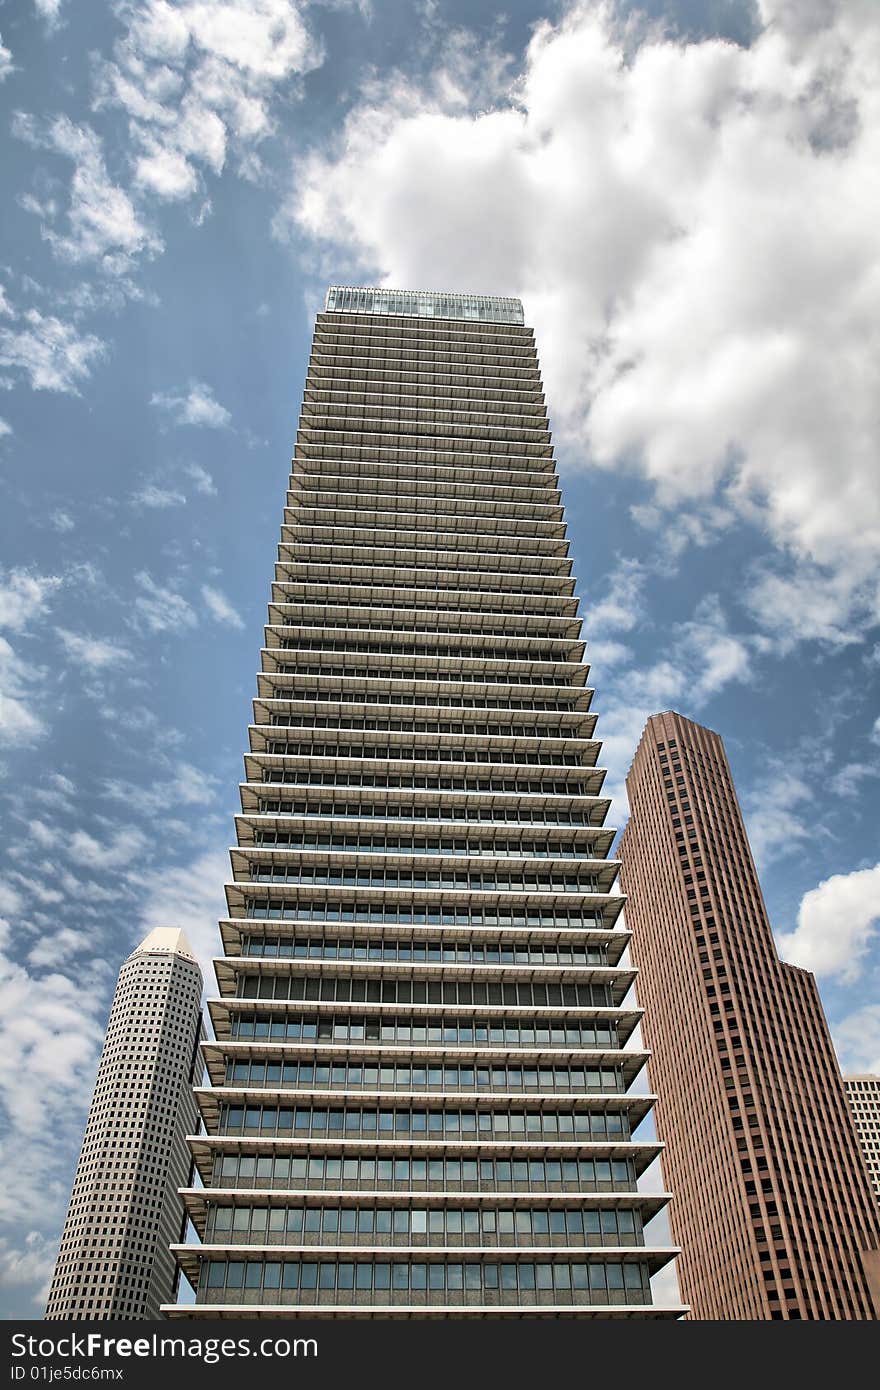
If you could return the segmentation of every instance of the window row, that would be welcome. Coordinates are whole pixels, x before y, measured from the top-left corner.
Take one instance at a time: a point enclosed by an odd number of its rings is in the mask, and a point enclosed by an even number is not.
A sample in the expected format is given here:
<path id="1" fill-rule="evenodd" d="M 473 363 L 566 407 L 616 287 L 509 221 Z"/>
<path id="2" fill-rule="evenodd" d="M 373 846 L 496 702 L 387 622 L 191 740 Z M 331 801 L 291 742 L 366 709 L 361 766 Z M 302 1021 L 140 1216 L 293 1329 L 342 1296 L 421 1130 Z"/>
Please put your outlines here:
<path id="1" fill-rule="evenodd" d="M 254 1060 L 227 1062 L 225 1082 L 300 1087 L 430 1088 L 440 1090 L 472 1090 L 476 1087 L 500 1090 L 543 1090 L 612 1092 L 624 1090 L 620 1070 L 615 1068 L 497 1066 L 493 1067 L 453 1066 L 366 1065 L 350 1064 L 331 1065 L 308 1062 L 273 1062 Z"/>
<path id="2" fill-rule="evenodd" d="M 301 700 L 326 705 L 358 705 L 386 707 L 428 708 L 461 712 L 491 710 L 506 712 L 529 712 L 570 713 L 575 707 L 573 701 L 560 696 L 548 699 L 537 697 L 522 698 L 506 695 L 493 697 L 476 695 L 456 696 L 448 694 L 420 694 L 408 691 L 369 690 L 347 689 L 298 691 L 294 694 L 288 686 L 272 689 L 270 699 L 284 700 L 297 705 Z M 454 596 L 469 593 L 484 594 L 486 590 L 454 586 L 443 589 Z M 376 585 L 366 585 L 372 606 L 378 608 L 395 606 L 372 601 Z M 548 595 L 542 593 L 545 603 L 539 611 L 532 609 L 533 616 L 544 616 Z M 420 607 L 411 602 L 408 607 Z M 548 600 L 552 603 L 554 596 L 550 595 Z M 502 611 L 490 608 L 491 612 Z M 532 593 L 528 589 L 521 593 Z"/>
<path id="3" fill-rule="evenodd" d="M 261 975 L 240 977 L 238 981 L 237 998 L 316 1000 L 347 1002 L 465 1004 L 527 1006 L 611 1007 L 612 1001 L 610 987 L 598 984 L 551 984 L 521 981 L 509 983 L 342 978 Z"/>
<path id="4" fill-rule="evenodd" d="M 502 945 L 471 941 L 442 943 L 438 941 L 425 942 L 395 939 L 367 941 L 326 937 L 298 940 L 261 935 L 249 935 L 242 940 L 241 955 L 269 958 L 326 959 L 529 965 L 608 965 L 607 948 L 524 942 Z"/>
<path id="5" fill-rule="evenodd" d="M 348 758 L 383 762 L 416 762 L 523 766 L 527 765 L 542 766 L 546 765 L 579 767 L 592 765 L 584 762 L 582 755 L 525 751 L 505 752 L 500 749 L 483 750 L 451 747 L 425 748 L 402 744 L 382 747 L 378 745 L 279 741 L 273 740 L 268 742 L 266 751 L 271 754 L 307 757 Z"/>
<path id="6" fill-rule="evenodd" d="M 447 1190 L 463 1187 L 492 1192 L 502 1188 L 545 1190 L 568 1188 L 623 1191 L 633 1189 L 636 1181 L 633 1165 L 629 1160 L 532 1158 L 527 1160 L 496 1158 L 466 1159 L 443 1157 L 426 1159 L 399 1157 L 392 1159 L 361 1157 L 262 1155 L 232 1153 L 216 1156 L 213 1169 L 214 1182 L 220 1186 L 257 1184 L 292 1186 L 308 1184 L 323 1188 L 352 1184 L 391 1184 L 400 1189 L 419 1185 Z"/>
<path id="7" fill-rule="evenodd" d="M 406 904 L 301 900 L 248 897 L 245 914 L 249 917 L 310 921 L 379 922 L 394 925 L 431 926 L 465 926 L 475 931 L 521 927 L 560 927 L 571 930 L 603 928 L 602 911 L 594 911 L 579 905 L 557 905 L 535 908 L 522 905 L 452 906 L 431 904 L 424 906 Z"/>
<path id="8" fill-rule="evenodd" d="M 453 1208 L 343 1207 L 284 1207 L 212 1205 L 209 1210 L 205 1240 L 222 1244 L 231 1235 L 258 1245 L 273 1237 L 296 1244 L 302 1236 L 350 1237 L 395 1235 L 405 1238 L 432 1236 L 444 1238 L 453 1244 L 462 1237 L 490 1238 L 482 1243 L 490 1245 L 500 1238 L 520 1238 L 523 1244 L 534 1238 L 605 1239 L 606 1243 L 634 1244 L 642 1235 L 640 1213 L 632 1209 L 530 1208 L 499 1209 L 480 1207 Z"/>
<path id="9" fill-rule="evenodd" d="M 310 666 L 303 664 L 288 664 L 277 662 L 274 673 L 298 676 L 331 677 L 345 680 L 377 678 L 377 674 L 387 669 L 385 663 L 362 667 L 325 665 Z M 394 680 L 440 682 L 444 684 L 470 684 L 474 677 L 467 669 L 449 670 L 437 668 L 426 668 L 402 669 L 395 667 L 393 673 Z M 571 682 L 567 675 L 553 676 L 548 674 L 516 673 L 504 669 L 502 683 L 506 686 L 539 686 L 571 689 Z M 424 655 L 431 658 L 437 655 L 436 649 L 426 649 Z M 332 555 L 334 548 L 326 547 Z"/>
<path id="10" fill-rule="evenodd" d="M 330 866 L 315 866 L 296 863 L 263 863 L 255 861 L 250 864 L 250 879 L 255 882 L 280 882 L 338 886 L 388 887 L 394 889 L 447 888 L 458 891 L 512 891 L 525 892 L 546 891 L 592 893 L 599 891 L 596 877 L 592 874 L 489 872 L 422 869 L 370 868 L 345 867 L 341 864 Z"/>
<path id="11" fill-rule="evenodd" d="M 605 859 L 606 855 L 597 855 L 590 844 L 580 845 L 555 841 L 487 839 L 482 840 L 466 838 L 454 840 L 415 838 L 403 835 L 369 834 L 332 835 L 328 833 L 287 831 L 258 831 L 255 836 L 256 846 L 276 846 L 297 850 L 346 851 L 374 852 L 387 854 L 412 853 L 417 855 L 511 857 L 532 859 L 537 858 Z"/>
<path id="12" fill-rule="evenodd" d="M 224 1105 L 220 1106 L 218 1133 L 227 1134 L 253 1132 L 308 1135 L 336 1134 L 401 1136 L 422 1135 L 440 1136 L 479 1135 L 484 1138 L 526 1135 L 564 1141 L 629 1138 L 630 1130 L 627 1112 L 601 1111 L 556 1112 L 550 1111 L 372 1109 L 348 1106 L 330 1109 L 320 1106 Z"/>
<path id="13" fill-rule="evenodd" d="M 329 1261 L 240 1261 L 210 1260 L 202 1263 L 198 1291 L 260 1290 L 292 1294 L 291 1302 L 298 1301 L 295 1294 L 329 1292 L 342 1294 L 341 1302 L 351 1301 L 351 1294 L 358 1291 L 380 1293 L 377 1303 L 406 1302 L 410 1293 L 438 1295 L 438 1302 L 461 1302 L 456 1296 L 466 1291 L 495 1295 L 494 1301 L 515 1301 L 524 1294 L 534 1301 L 594 1303 L 608 1301 L 606 1296 L 620 1295 L 612 1301 L 642 1303 L 649 1302 L 650 1288 L 647 1264 L 614 1261 L 518 1262 L 489 1262 Z"/>
<path id="14" fill-rule="evenodd" d="M 499 822 L 574 825 L 589 825 L 589 818 L 581 812 L 552 807 L 542 808 L 493 806 L 489 807 L 443 805 L 426 803 L 420 805 L 373 802 L 344 803 L 340 802 L 296 802 L 260 801 L 259 814 L 277 814 L 340 819 L 423 820 L 478 822 Z"/>
<path id="15" fill-rule="evenodd" d="M 496 737 L 559 739 L 578 737 L 578 732 L 570 726 L 519 723 L 509 724 L 431 719 L 396 719 L 369 717 L 321 716 L 289 711 L 282 713 L 272 712 L 268 724 L 258 723 L 260 728 L 347 730 L 421 734 L 425 733 Z"/>
<path id="16" fill-rule="evenodd" d="M 506 661 L 511 657 L 507 646 L 464 641 L 457 643 L 370 642 L 299 637 L 294 639 L 282 639 L 270 650 L 288 650 L 340 652 L 353 655 L 357 653 L 371 653 L 406 656 L 453 657 L 457 659 L 474 659 Z M 556 662 L 567 659 L 553 646 L 530 647 L 520 660 Z"/>
<path id="17" fill-rule="evenodd" d="M 418 1043 L 460 1045 L 490 1045 L 618 1048 L 619 1034 L 613 1024 L 568 1024 L 557 1027 L 539 1027 L 527 1024 L 491 1024 L 465 1019 L 447 1019 L 441 1024 L 416 1023 L 409 1019 L 384 1020 L 355 1018 L 331 1018 L 311 1019 L 286 1015 L 253 1017 L 235 1014 L 230 1019 L 230 1037 L 297 1041 L 323 1039 L 344 1042 L 379 1041 L 394 1043 Z"/>
<path id="18" fill-rule="evenodd" d="M 559 780 L 491 777 L 456 777 L 433 775 L 400 775 L 366 772 L 347 772 L 338 768 L 328 772 L 312 771 L 308 769 L 262 768 L 262 784 L 281 784 L 301 786 L 360 787 L 491 793 L 517 794 L 534 793 L 579 796 L 589 794 L 584 784 Z"/>

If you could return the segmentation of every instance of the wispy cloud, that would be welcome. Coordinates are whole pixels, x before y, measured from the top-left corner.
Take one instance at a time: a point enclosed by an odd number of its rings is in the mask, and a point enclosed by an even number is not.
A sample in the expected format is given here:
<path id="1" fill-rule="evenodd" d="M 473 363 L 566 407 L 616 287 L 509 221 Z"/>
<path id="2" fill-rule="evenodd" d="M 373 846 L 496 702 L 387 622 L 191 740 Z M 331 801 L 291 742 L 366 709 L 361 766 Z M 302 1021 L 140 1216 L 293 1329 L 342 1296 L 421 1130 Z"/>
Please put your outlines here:
<path id="1" fill-rule="evenodd" d="M 133 161 L 135 184 L 164 201 L 182 200 L 202 191 L 206 171 L 218 176 L 226 165 L 230 149 L 235 153 L 238 171 L 247 177 L 258 167 L 256 147 L 273 129 L 272 105 L 276 91 L 282 88 L 288 99 L 295 89 L 291 80 L 321 64 L 323 54 L 305 22 L 302 5 L 293 0 L 215 0 L 211 6 L 188 0 L 171 7 L 160 0 L 145 0 L 126 9 L 127 30 L 115 48 L 114 59 L 98 68 L 99 105 L 121 107 L 128 117 L 134 142 Z"/>
<path id="2" fill-rule="evenodd" d="M 162 241 L 142 218 L 128 194 L 111 180 L 106 167 L 101 139 L 90 126 L 76 124 L 62 114 L 44 125 L 25 113 L 18 112 L 13 119 L 13 132 L 36 148 L 44 148 L 68 158 L 75 164 L 70 186 L 66 232 L 58 232 L 48 219 L 40 232 L 60 259 L 74 263 L 94 261 L 106 272 L 116 275 L 128 273 L 141 255 L 154 255 L 162 249 Z M 48 218 L 49 209 L 44 206 L 39 211 Z"/>
<path id="3" fill-rule="evenodd" d="M 75 523 L 70 514 L 62 509 L 57 509 L 50 514 L 49 520 L 54 529 L 61 534 L 67 533 L 75 529 Z"/>
<path id="4" fill-rule="evenodd" d="M 147 484 L 132 495 L 131 500 L 132 504 L 137 507 L 145 507 L 149 509 L 165 509 L 186 504 L 186 496 L 178 490 L 166 488 L 162 488 L 155 484 Z"/>
<path id="5" fill-rule="evenodd" d="M 0 37 L 0 83 L 14 70 L 11 50 L 5 46 Z"/>
<path id="6" fill-rule="evenodd" d="M 77 663 L 93 670 L 98 670 L 130 661 L 133 655 L 125 646 L 113 640 L 99 639 L 60 628 L 56 631 L 68 656 Z"/>
<path id="7" fill-rule="evenodd" d="M 188 602 L 174 590 L 157 584 L 146 570 L 135 574 L 135 579 L 142 592 L 135 597 L 134 610 L 137 617 L 151 632 L 182 632 L 196 626 L 198 621 L 196 614 Z"/>
<path id="8" fill-rule="evenodd" d="M 211 428 L 227 428 L 231 422 L 230 412 L 215 399 L 211 388 L 205 384 L 193 380 L 185 392 L 155 393 L 151 398 L 151 404 L 168 413 L 176 425 L 204 426 Z"/>
<path id="9" fill-rule="evenodd" d="M 81 382 L 90 376 L 93 365 L 105 355 L 107 345 L 94 334 L 80 334 L 75 326 L 54 316 L 44 316 L 37 310 L 32 308 L 23 313 L 13 326 L 0 326 L 0 365 L 20 371 L 29 377 L 33 390 L 47 390 L 76 395 Z"/>
<path id="10" fill-rule="evenodd" d="M 8 571 L 0 571 L 0 627 L 19 632 L 31 621 L 48 613 L 50 597 L 61 587 L 62 580 L 59 576 L 41 575 L 20 568 Z"/>
<path id="11" fill-rule="evenodd" d="M 202 466 L 194 463 L 186 466 L 184 472 L 193 482 L 196 492 L 206 496 L 216 496 L 218 490 L 210 473 Z"/>
<path id="12" fill-rule="evenodd" d="M 201 591 L 204 602 L 212 618 L 218 622 L 239 629 L 244 628 L 244 622 L 238 613 L 223 593 L 217 589 L 210 586 L 204 585 Z"/>

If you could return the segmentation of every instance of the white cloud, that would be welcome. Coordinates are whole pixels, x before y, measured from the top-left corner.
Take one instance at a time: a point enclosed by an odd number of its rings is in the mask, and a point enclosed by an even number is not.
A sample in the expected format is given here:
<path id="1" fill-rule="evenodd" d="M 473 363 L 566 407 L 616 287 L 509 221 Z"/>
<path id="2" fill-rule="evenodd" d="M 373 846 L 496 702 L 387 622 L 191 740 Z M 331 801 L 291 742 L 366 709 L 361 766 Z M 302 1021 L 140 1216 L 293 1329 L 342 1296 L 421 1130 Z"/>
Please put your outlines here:
<path id="1" fill-rule="evenodd" d="M 32 662 L 26 661 L 17 653 L 6 639 L 0 636 L 0 746 L 18 747 L 30 745 L 46 733 L 46 725 L 36 710 L 36 693 L 40 688 L 45 673 Z M 44 617 L 49 610 L 49 599 L 62 583 L 60 577 L 34 574 L 23 569 L 0 571 L 0 627 L 19 634 L 30 622 Z"/>
<path id="2" fill-rule="evenodd" d="M 68 231 L 62 235 L 48 225 L 42 226 L 42 235 L 59 257 L 70 262 L 97 261 L 105 271 L 115 275 L 125 274 L 141 254 L 153 255 L 162 250 L 161 239 L 143 222 L 129 195 L 111 181 L 106 168 L 101 139 L 90 126 L 75 124 L 63 115 L 55 118 L 44 128 L 26 114 L 18 113 L 13 123 L 13 132 L 38 148 L 45 148 L 69 158 L 74 163 L 68 211 Z"/>
<path id="3" fill-rule="evenodd" d="M 62 4 L 62 0 L 34 0 L 35 9 L 40 17 L 44 19 L 50 29 L 54 28 L 59 21 Z"/>
<path id="4" fill-rule="evenodd" d="M 613 632 L 628 632 L 638 625 L 644 614 L 643 593 L 647 577 L 645 569 L 638 560 L 622 559 L 616 569 L 597 589 L 597 602 L 588 601 L 582 606 L 585 630 L 588 638 Z"/>
<path id="5" fill-rule="evenodd" d="M 110 840 L 103 843 L 82 829 L 75 830 L 69 839 L 67 847 L 69 855 L 81 865 L 103 870 L 125 867 L 142 854 L 146 845 L 146 837 L 137 827 L 122 827 L 111 836 Z"/>
<path id="6" fill-rule="evenodd" d="M 215 400 L 211 388 L 205 384 L 193 381 L 185 393 L 155 393 L 151 398 L 150 403 L 169 413 L 175 424 L 225 428 L 231 423 L 230 412 Z"/>
<path id="7" fill-rule="evenodd" d="M 880 746 L 880 716 L 878 716 L 873 725 L 870 736 L 871 742 Z"/>
<path id="8" fill-rule="evenodd" d="M 122 107 L 128 115 L 135 147 L 133 158 L 135 183 L 165 201 L 189 198 L 203 187 L 203 170 L 219 175 L 225 168 L 230 147 L 237 153 L 239 173 L 247 178 L 257 163 L 255 148 L 274 128 L 272 109 L 275 94 L 291 95 L 295 79 L 320 64 L 323 53 L 305 25 L 301 5 L 291 0 L 190 0 L 172 5 L 163 0 L 140 0 L 125 7 L 126 31 L 114 50 L 114 61 L 102 64 L 98 71 L 99 105 Z"/>
<path id="9" fill-rule="evenodd" d="M 880 1004 L 868 1004 L 854 1011 L 831 1027 L 843 1072 L 880 1074 Z"/>
<path id="10" fill-rule="evenodd" d="M 223 887 L 229 876 L 229 862 L 227 852 L 219 850 L 203 852 L 188 865 L 154 871 L 133 878 L 141 897 L 141 931 L 145 932 L 155 925 L 171 924 L 182 927 L 190 941 L 202 967 L 206 988 L 213 988 L 213 972 L 209 963 L 219 952 L 220 947 L 217 921 L 226 911 Z"/>
<path id="11" fill-rule="evenodd" d="M 876 934 L 880 913 L 880 863 L 872 867 L 832 876 L 805 894 L 799 908 L 797 926 L 793 932 L 777 934 L 779 951 L 786 959 L 821 976 L 835 976 L 845 983 L 852 983 L 860 978 L 863 961 Z"/>
<path id="12" fill-rule="evenodd" d="M 37 1229 L 26 1232 L 19 1248 L 8 1237 L 0 1237 L 0 1286 L 17 1290 L 36 1284 L 32 1303 L 43 1309 L 45 1304 L 57 1254 L 57 1242 L 49 1242 Z"/>
<path id="13" fill-rule="evenodd" d="M 99 639 L 74 633 L 68 630 L 59 628 L 57 634 L 61 640 L 67 654 L 76 662 L 93 670 L 99 670 L 109 666 L 115 666 L 131 660 L 131 653 L 122 645 L 111 640 Z"/>
<path id="14" fill-rule="evenodd" d="M 104 355 L 106 347 L 102 340 L 91 334 L 80 335 L 76 327 L 53 316 L 43 316 L 37 309 L 29 309 L 15 327 L 0 327 L 0 366 L 11 367 L 29 375 L 33 390 L 48 390 L 77 395 L 79 383 L 90 376 L 93 363 Z"/>
<path id="15" fill-rule="evenodd" d="M 0 38 L 0 83 L 14 71 L 14 67 L 11 50 L 4 45 Z"/>
<path id="16" fill-rule="evenodd" d="M 104 792 L 109 798 L 126 803 L 151 816 L 161 812 L 166 814 L 183 806 L 208 806 L 214 802 L 218 783 L 216 777 L 186 762 L 175 762 L 173 775 L 166 780 L 154 782 L 150 787 L 135 785 L 119 779 L 110 779 L 104 785 Z"/>
<path id="17" fill-rule="evenodd" d="M 156 584 L 148 572 L 139 572 L 134 578 L 143 592 L 134 599 L 134 610 L 138 618 L 153 632 L 182 632 L 197 625 L 197 618 L 194 611 L 184 598 L 173 590 Z"/>
<path id="18" fill-rule="evenodd" d="M 204 585 L 201 590 L 203 599 L 212 617 L 219 623 L 239 629 L 244 627 L 243 620 L 222 592 L 210 586 Z"/>
<path id="19" fill-rule="evenodd" d="M 211 474 L 203 467 L 197 464 L 190 464 L 184 470 L 186 474 L 193 482 L 197 492 L 206 496 L 216 496 L 218 491 Z"/>
<path id="20" fill-rule="evenodd" d="M 764 778 L 744 797 L 744 811 L 750 845 L 759 870 L 798 847 L 816 834 L 814 816 L 801 817 L 797 808 L 803 806 L 810 813 L 814 804 L 814 789 L 798 768 L 790 763 L 770 760 Z"/>
<path id="21" fill-rule="evenodd" d="M 62 509 L 57 509 L 51 513 L 49 520 L 51 524 L 56 531 L 63 534 L 72 531 L 75 527 L 75 523 L 71 515 Z"/>
<path id="22" fill-rule="evenodd" d="M 880 201 L 880 28 L 874 6 L 828 4 L 810 27 L 768 2 L 761 11 L 770 24 L 747 49 L 723 41 L 674 42 L 655 29 L 620 28 L 612 5 L 583 2 L 556 25 L 544 21 L 535 30 L 522 79 L 504 100 L 470 112 L 432 88 L 390 81 L 355 106 L 334 155 L 315 154 L 299 164 L 279 228 L 292 225 L 381 284 L 437 285 L 521 295 L 537 334 L 558 438 L 572 463 L 581 456 L 600 468 L 632 468 L 650 481 L 660 510 L 736 515 L 762 528 L 783 556 L 782 584 L 832 586 L 832 614 L 797 635 L 838 640 L 877 619 L 876 558 L 880 544 L 880 493 L 876 486 L 876 440 L 880 423 L 880 252 L 872 207 Z M 771 630 L 790 635 L 792 595 L 769 594 L 766 579 L 755 586 L 754 609 Z"/>
<path id="23" fill-rule="evenodd" d="M 60 577 L 35 574 L 20 568 L 8 571 L 0 570 L 0 627 L 19 632 L 33 619 L 45 615 L 48 611 L 50 597 L 62 584 Z"/>
<path id="24" fill-rule="evenodd" d="M 0 1210 L 6 1218 L 46 1221 L 47 1207 L 59 1208 L 66 1195 L 57 1170 L 66 1168 L 70 1148 L 81 1139 L 85 1105 L 93 1084 L 102 1032 L 98 1016 L 105 1012 L 100 983 L 106 981 L 106 967 L 101 961 L 82 968 L 76 980 L 55 970 L 35 976 L 4 954 L 0 954 L 0 1044 L 5 1063 L 0 1073 L 0 1104 L 6 1112 L 8 1152 L 17 1154 L 16 1171 L 20 1181 L 0 1194 Z M 9 927 L 0 922 L 0 944 L 8 951 Z M 46 1128 L 46 1115 L 52 1115 L 51 1135 Z"/>
<path id="25" fill-rule="evenodd" d="M 163 509 L 186 504 L 186 496 L 177 490 L 161 488 L 154 484 L 147 484 L 131 497 L 132 505 L 155 509 Z"/>

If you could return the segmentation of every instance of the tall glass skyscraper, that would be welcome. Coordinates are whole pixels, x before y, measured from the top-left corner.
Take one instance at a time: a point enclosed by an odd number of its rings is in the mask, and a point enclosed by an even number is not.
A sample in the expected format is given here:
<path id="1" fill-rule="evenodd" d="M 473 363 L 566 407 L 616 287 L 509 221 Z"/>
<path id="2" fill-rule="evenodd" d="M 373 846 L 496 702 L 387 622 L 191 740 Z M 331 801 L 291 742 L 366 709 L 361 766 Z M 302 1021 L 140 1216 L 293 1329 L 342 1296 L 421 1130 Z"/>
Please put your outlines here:
<path id="1" fill-rule="evenodd" d="M 191 1141 L 203 1185 L 186 1197 L 200 1239 L 177 1249 L 198 1301 L 171 1314 L 306 1316 L 482 1315 L 679 1316 L 680 1306 L 652 1306 L 649 1279 L 675 1252 L 646 1245 L 642 1228 L 667 1198 L 637 1191 L 637 1180 L 660 1146 L 632 1138 L 652 1099 L 629 1091 L 646 1058 L 628 1047 L 640 1014 L 632 1004 L 612 844 L 563 514 L 534 342 L 517 299 L 332 287 L 317 319 L 261 661 L 217 973 L 221 998 L 210 1005 L 216 1038 L 204 1048 L 211 1085 L 197 1092 L 207 1132 Z"/>

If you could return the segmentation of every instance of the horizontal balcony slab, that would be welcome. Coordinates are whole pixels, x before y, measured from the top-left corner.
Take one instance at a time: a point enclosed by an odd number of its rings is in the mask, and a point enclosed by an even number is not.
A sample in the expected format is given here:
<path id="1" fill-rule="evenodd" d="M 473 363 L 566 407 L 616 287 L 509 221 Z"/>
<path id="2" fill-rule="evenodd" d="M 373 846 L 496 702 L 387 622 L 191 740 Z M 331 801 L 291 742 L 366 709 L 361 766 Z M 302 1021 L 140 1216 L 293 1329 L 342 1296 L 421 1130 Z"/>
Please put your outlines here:
<path id="1" fill-rule="evenodd" d="M 445 944 L 470 942 L 477 935 L 482 942 L 515 943 L 528 941 L 553 946 L 559 944 L 602 948 L 607 951 L 610 965 L 616 964 L 629 943 L 632 933 L 617 927 L 587 926 L 572 927 L 561 924 L 541 924 L 512 923 L 499 927 L 471 924 L 428 924 L 326 920 L 295 921 L 290 919 L 226 918 L 220 921 L 221 943 L 227 956 L 239 956 L 245 936 L 268 935 L 275 939 L 291 941 L 315 938 L 334 940 L 432 942 L 441 934 Z"/>
<path id="2" fill-rule="evenodd" d="M 676 1304 L 614 1305 L 407 1305 L 367 1305 L 247 1304 L 165 1304 L 160 1310 L 163 1317 L 176 1321 L 193 1318 L 229 1320 L 248 1319 L 316 1320 L 333 1319 L 385 1319 L 488 1318 L 614 1319 L 651 1318 L 680 1319 L 690 1311 L 689 1306 Z"/>

